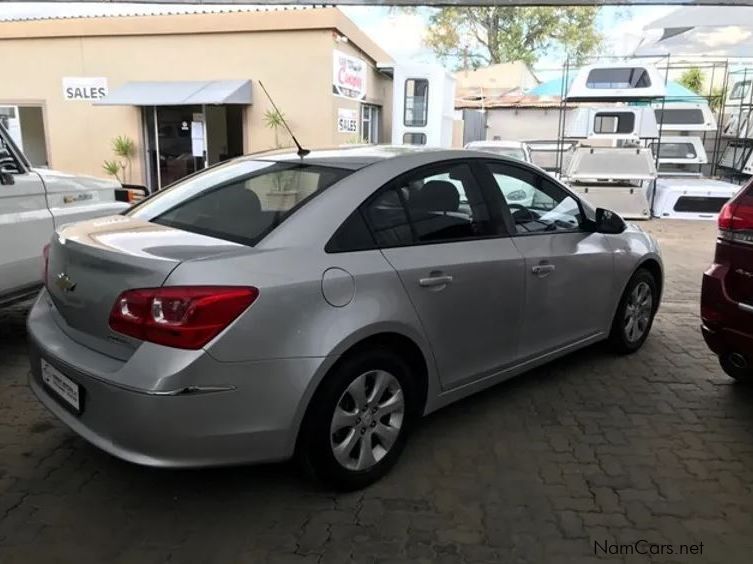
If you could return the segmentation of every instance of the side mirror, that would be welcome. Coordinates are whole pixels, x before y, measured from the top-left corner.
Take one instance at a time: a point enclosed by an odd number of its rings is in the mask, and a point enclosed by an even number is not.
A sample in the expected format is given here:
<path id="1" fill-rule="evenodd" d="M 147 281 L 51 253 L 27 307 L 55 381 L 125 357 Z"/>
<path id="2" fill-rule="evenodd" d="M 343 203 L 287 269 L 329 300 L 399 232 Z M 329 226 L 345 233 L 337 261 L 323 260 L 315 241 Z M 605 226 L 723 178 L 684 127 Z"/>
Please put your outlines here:
<path id="1" fill-rule="evenodd" d="M 15 179 L 12 171 L 4 167 L 0 166 L 0 185 L 11 185 L 15 184 Z"/>
<path id="2" fill-rule="evenodd" d="M 6 149 L 0 148 L 0 185 L 11 185 L 15 183 L 15 180 L 13 174 L 17 172 L 16 167 L 16 163 L 11 154 Z"/>
<path id="3" fill-rule="evenodd" d="M 597 233 L 612 234 L 618 234 L 624 232 L 627 226 L 623 218 L 613 211 L 602 208 L 597 208 L 595 218 L 595 229 Z"/>

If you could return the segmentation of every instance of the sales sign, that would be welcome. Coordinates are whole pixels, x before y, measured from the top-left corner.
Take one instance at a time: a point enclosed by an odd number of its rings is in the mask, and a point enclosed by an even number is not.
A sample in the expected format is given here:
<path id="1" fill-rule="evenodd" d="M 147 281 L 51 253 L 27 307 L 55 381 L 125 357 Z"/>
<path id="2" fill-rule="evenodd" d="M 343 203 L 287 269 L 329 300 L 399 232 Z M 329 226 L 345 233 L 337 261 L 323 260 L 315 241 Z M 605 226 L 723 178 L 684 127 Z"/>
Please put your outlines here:
<path id="1" fill-rule="evenodd" d="M 338 110 L 338 115 L 337 130 L 341 133 L 357 133 L 358 127 L 357 114 L 355 110 L 340 108 Z"/>
<path id="2" fill-rule="evenodd" d="M 63 77 L 62 82 L 63 98 L 68 101 L 95 101 L 105 97 L 108 92 L 107 78 L 103 77 Z"/>
<path id="3" fill-rule="evenodd" d="M 333 53 L 333 94 L 353 99 L 363 99 L 366 94 L 367 72 L 366 63 L 362 60 L 345 54 L 336 50 Z"/>

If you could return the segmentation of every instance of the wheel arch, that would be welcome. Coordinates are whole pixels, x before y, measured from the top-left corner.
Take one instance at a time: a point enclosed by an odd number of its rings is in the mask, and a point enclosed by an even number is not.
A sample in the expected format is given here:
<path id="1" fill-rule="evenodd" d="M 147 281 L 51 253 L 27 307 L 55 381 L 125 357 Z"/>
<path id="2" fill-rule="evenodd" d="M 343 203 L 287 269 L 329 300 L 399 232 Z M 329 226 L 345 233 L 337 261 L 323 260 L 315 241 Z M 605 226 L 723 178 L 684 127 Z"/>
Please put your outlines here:
<path id="1" fill-rule="evenodd" d="M 417 381 L 418 399 L 416 410 L 416 415 L 422 415 L 425 411 L 429 394 L 436 393 L 438 384 L 433 357 L 427 345 L 409 331 L 402 328 L 381 326 L 358 332 L 343 340 L 325 360 L 311 382 L 299 408 L 299 412 L 296 418 L 293 451 L 297 450 L 309 409 L 314 401 L 323 381 L 331 374 L 344 359 L 364 349 L 376 346 L 385 346 L 394 351 L 407 361 Z"/>

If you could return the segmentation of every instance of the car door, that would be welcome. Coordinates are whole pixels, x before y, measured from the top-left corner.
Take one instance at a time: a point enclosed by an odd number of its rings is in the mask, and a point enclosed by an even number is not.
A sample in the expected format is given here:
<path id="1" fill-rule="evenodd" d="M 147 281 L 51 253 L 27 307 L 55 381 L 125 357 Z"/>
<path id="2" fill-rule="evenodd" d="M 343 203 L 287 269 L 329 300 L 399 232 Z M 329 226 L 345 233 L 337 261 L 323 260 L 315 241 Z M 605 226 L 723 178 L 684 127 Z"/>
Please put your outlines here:
<path id="1" fill-rule="evenodd" d="M 583 228 L 583 210 L 577 198 L 547 175 L 532 168 L 497 162 L 487 162 L 503 211 L 507 216 L 514 244 L 525 259 L 526 283 L 525 309 L 522 320 L 520 346 L 521 360 L 535 357 L 594 337 L 608 330 L 612 311 L 611 295 L 613 272 L 613 256 L 605 236 Z"/>
<path id="2" fill-rule="evenodd" d="M 387 185 L 365 204 L 364 215 L 384 256 L 395 269 L 418 315 L 433 350 L 443 388 L 448 389 L 462 385 L 513 363 L 517 359 L 518 327 L 524 290 L 524 260 L 507 234 L 503 222 L 491 213 L 469 162 L 452 161 L 416 170 Z"/>
<path id="3" fill-rule="evenodd" d="M 0 295 L 9 295 L 41 283 L 42 261 L 42 249 L 48 242 L 53 231 L 53 219 L 47 206 L 44 186 L 39 176 L 29 170 L 19 154 L 7 138 L 5 132 L 0 129 L 0 169 L 3 173 L 0 183 L 0 238 L 2 253 L 0 253 Z"/>

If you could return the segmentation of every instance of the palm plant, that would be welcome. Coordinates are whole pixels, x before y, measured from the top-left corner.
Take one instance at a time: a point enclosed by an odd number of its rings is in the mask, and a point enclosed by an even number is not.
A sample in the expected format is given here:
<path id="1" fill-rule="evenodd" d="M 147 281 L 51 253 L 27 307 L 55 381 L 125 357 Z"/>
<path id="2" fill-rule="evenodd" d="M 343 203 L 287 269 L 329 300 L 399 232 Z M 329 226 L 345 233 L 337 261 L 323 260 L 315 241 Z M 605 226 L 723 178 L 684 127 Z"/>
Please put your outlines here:
<path id="1" fill-rule="evenodd" d="M 122 181 L 120 177 L 121 165 L 120 163 L 114 160 L 106 160 L 103 164 L 103 170 L 109 175 L 115 177 L 122 185 Z"/>
<path id="2" fill-rule="evenodd" d="M 284 114 L 275 110 L 267 110 L 264 115 L 264 120 L 265 126 L 273 130 L 274 132 L 275 144 L 275 148 L 280 148 L 281 146 L 279 140 L 279 129 L 284 127 Z"/>
<path id="3" fill-rule="evenodd" d="M 122 160 L 120 164 L 123 171 L 126 182 L 130 182 L 131 178 L 132 161 L 136 154 L 136 146 L 134 141 L 130 138 L 126 136 L 117 136 L 112 142 L 112 147 L 114 154 Z"/>

